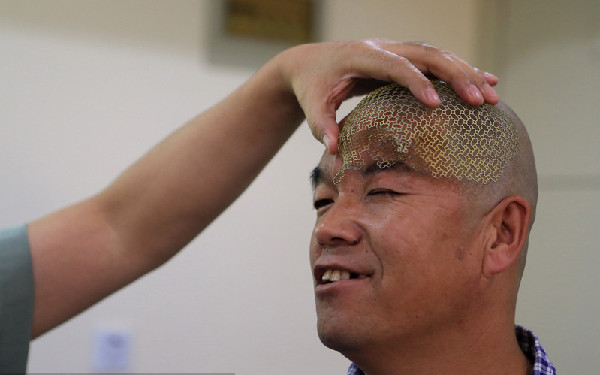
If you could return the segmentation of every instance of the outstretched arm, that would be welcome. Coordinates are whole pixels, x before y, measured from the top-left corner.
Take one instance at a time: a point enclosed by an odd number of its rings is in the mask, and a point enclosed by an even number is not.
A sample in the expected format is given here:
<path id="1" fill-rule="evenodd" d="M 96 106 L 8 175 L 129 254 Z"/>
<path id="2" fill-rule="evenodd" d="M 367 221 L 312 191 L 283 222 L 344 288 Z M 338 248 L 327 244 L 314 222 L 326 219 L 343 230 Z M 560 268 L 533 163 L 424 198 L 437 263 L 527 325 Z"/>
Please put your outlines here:
<path id="1" fill-rule="evenodd" d="M 490 85 L 495 84 L 496 78 L 473 68 L 449 53 L 429 46 L 380 40 L 356 42 L 335 42 L 298 46 L 283 52 L 268 63 L 232 94 L 176 131 L 124 172 L 107 188 L 95 196 L 30 223 L 28 229 L 31 247 L 35 285 L 33 336 L 38 336 L 67 320 L 108 295 L 162 264 L 188 243 L 238 197 L 290 136 L 306 116 L 313 132 L 321 141 L 326 134 L 326 146 L 335 151 L 337 140 L 335 111 L 344 99 L 374 82 L 366 79 L 393 80 L 408 87 L 427 105 L 434 106 L 439 103 L 423 73 L 433 74 L 451 83 L 464 99 L 473 104 L 498 101 Z"/>

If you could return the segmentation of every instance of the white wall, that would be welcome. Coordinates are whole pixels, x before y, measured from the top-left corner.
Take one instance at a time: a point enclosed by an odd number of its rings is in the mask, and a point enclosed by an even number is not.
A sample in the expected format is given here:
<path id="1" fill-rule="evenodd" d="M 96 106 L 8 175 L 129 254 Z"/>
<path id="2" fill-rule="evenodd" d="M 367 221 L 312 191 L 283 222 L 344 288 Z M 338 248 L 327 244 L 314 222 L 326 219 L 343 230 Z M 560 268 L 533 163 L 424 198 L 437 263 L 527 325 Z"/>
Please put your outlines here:
<path id="1" fill-rule="evenodd" d="M 597 238 L 600 220 L 600 93 L 600 2 L 592 0 L 554 1 L 536 0 L 498 0 L 503 19 L 498 30 L 503 36 L 496 52 L 496 60 L 502 80 L 500 94 L 519 114 L 530 131 L 540 178 L 539 210 L 532 234 L 527 267 L 522 285 L 517 313 L 517 321 L 535 330 L 562 374 L 592 374 L 598 372 L 598 340 L 600 329 L 597 319 L 600 314 L 599 276 L 597 270 L 600 265 L 600 255 Z"/>
<path id="2" fill-rule="evenodd" d="M 215 1 L 58 1 L 0 0 L 0 125 L 1 133 L 0 162 L 2 205 L 0 227 L 22 223 L 94 193 L 152 145 L 188 119 L 226 95 L 251 74 L 251 69 L 281 47 L 252 41 L 222 40 L 214 36 Z M 127 326 L 133 333 L 133 372 L 235 372 L 239 374 L 302 373 L 344 373 L 348 361 L 323 347 L 316 337 L 311 278 L 307 258 L 308 239 L 313 219 L 307 175 L 323 150 L 302 127 L 244 195 L 183 252 L 165 266 L 33 343 L 29 371 L 34 372 L 90 372 L 92 334 L 97 327 Z M 538 249 L 565 242 L 572 248 L 583 248 L 582 258 L 564 258 L 551 266 L 566 278 L 574 276 L 564 270 L 581 270 L 577 283 L 597 284 L 590 269 L 599 260 L 593 247 L 593 222 L 597 222 L 597 192 L 580 192 L 574 200 L 555 200 L 556 191 L 542 196 L 539 223 L 532 247 L 532 259 L 524 287 L 527 298 L 520 305 L 520 317 L 538 330 L 561 363 L 569 360 L 572 350 L 559 344 L 567 328 L 554 329 L 552 321 L 558 315 L 564 322 L 572 310 L 580 315 L 582 304 L 597 301 L 591 289 L 577 288 L 567 279 L 569 301 L 557 310 L 553 297 L 566 294 L 564 290 L 548 290 L 547 284 L 556 278 L 536 268 Z M 322 3 L 321 33 L 324 39 L 345 39 L 376 36 L 429 42 L 453 50 L 470 61 L 484 61 L 479 54 L 480 0 L 450 2 L 442 0 L 412 1 L 383 1 L 333 0 Z M 510 86 L 531 71 L 531 65 L 516 65 L 518 70 L 506 70 Z M 578 123 L 577 128 L 592 136 L 580 136 L 581 140 L 597 139 L 597 127 Z M 587 219 L 566 235 L 555 228 L 568 226 L 581 216 Z M 570 323 L 568 328 L 590 339 L 595 332 Z M 241 64 L 235 53 L 254 51 L 249 63 Z M 544 223 L 541 217 L 567 211 L 558 221 Z M 536 310 L 551 307 L 555 313 L 535 320 Z M 536 151 L 544 149 L 545 138 L 534 134 Z M 556 93 L 552 103 L 560 103 L 565 93 Z M 539 50 L 553 50 L 552 41 Z M 585 85 L 587 97 L 597 95 Z M 597 315 L 597 303 L 589 313 Z M 538 153 L 541 165 L 548 165 Z"/>
<path id="3" fill-rule="evenodd" d="M 417 41 L 433 44 L 442 48 L 451 50 L 467 61 L 474 62 L 477 58 L 477 45 L 479 41 L 478 31 L 480 6 L 478 0 L 461 0 L 457 1 L 427 0 L 412 1 L 408 0 L 326 0 L 324 4 L 324 21 L 323 29 L 325 39 L 356 39 L 372 37 L 382 37 L 396 40 Z"/>

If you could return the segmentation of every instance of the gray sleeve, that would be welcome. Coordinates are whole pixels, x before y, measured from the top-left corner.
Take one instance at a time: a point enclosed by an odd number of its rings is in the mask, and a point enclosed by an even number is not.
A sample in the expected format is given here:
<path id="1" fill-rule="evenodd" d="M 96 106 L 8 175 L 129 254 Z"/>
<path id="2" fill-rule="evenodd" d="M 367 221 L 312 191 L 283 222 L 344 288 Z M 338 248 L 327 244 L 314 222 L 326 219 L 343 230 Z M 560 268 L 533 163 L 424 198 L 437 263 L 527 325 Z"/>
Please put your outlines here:
<path id="1" fill-rule="evenodd" d="M 32 327 L 34 287 L 32 264 L 26 225 L 20 227 L 0 230 L 0 373 L 17 373 L 24 374 L 26 370 Z"/>

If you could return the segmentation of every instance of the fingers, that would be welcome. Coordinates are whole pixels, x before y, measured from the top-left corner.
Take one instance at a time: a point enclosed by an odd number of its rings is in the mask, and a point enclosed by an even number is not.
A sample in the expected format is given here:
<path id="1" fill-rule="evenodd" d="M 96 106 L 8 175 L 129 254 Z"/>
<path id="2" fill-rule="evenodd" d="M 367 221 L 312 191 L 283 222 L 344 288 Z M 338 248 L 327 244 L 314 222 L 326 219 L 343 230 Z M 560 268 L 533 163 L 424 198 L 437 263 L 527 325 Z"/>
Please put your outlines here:
<path id="1" fill-rule="evenodd" d="M 482 73 L 484 76 L 486 80 L 491 86 L 495 86 L 498 83 L 499 79 L 498 77 L 488 72 L 483 71 Z"/>
<path id="2" fill-rule="evenodd" d="M 448 51 L 440 52 L 445 55 L 450 64 L 441 66 L 434 64 L 438 61 L 435 59 L 431 68 L 442 80 L 447 80 L 462 98 L 469 103 L 475 105 L 479 105 L 485 102 L 492 104 L 496 104 L 500 99 L 492 86 L 498 82 L 498 78 L 492 74 L 486 73 L 472 66 L 461 59 L 453 53 Z M 458 70 L 452 69 L 453 63 L 457 65 Z M 449 78 L 441 78 L 446 75 Z"/>
<path id="3" fill-rule="evenodd" d="M 307 121 L 314 137 L 322 143 L 331 154 L 337 154 L 338 141 L 339 127 L 333 116 L 332 118 L 330 113 L 321 113 L 315 119 L 307 118 Z"/>
<path id="4" fill-rule="evenodd" d="M 314 137 L 322 143 L 331 154 L 337 154 L 337 142 L 339 131 L 339 127 L 336 121 L 336 110 L 340 104 L 329 101 L 324 102 L 319 100 L 324 98 L 314 97 L 309 106 L 312 109 L 306 111 L 306 119 Z"/>
<path id="5" fill-rule="evenodd" d="M 420 69 L 419 69 L 407 58 L 381 47 L 374 40 L 368 40 L 361 43 L 362 45 L 355 46 L 357 52 L 353 57 L 351 63 L 352 70 L 358 77 L 376 79 L 382 81 L 393 81 L 407 88 L 421 101 L 425 104 L 432 107 L 436 106 L 440 104 L 439 98 L 433 86 Z"/>
<path id="6" fill-rule="evenodd" d="M 463 71 L 471 80 L 483 96 L 486 103 L 495 104 L 499 102 L 499 98 L 492 86 L 497 84 L 498 80 L 496 76 L 473 67 L 457 56 L 451 53 L 452 57 L 461 67 Z"/>
<path id="7" fill-rule="evenodd" d="M 322 137 L 322 142 L 330 154 L 336 154 L 338 151 L 338 141 L 339 129 L 338 125 L 335 121 L 331 121 L 326 124 L 320 125 L 326 127 L 326 134 Z"/>
<path id="8" fill-rule="evenodd" d="M 426 74 L 432 74 L 438 78 L 449 83 L 460 96 L 468 103 L 474 105 L 479 105 L 485 102 L 493 104 L 497 103 L 499 99 L 494 89 L 491 87 L 499 81 L 497 77 L 473 67 L 458 57 L 454 53 L 421 43 L 400 43 L 387 40 L 378 39 L 371 42 L 381 48 L 406 57 L 417 69 Z"/>
<path id="9" fill-rule="evenodd" d="M 311 85 L 312 91 L 300 100 L 307 105 L 302 107 L 305 113 L 307 121 L 314 137 L 323 143 L 327 149 L 332 154 L 337 153 L 339 127 L 336 121 L 336 111 L 344 100 L 348 98 L 355 85 L 356 80 L 349 76 L 341 78 L 336 84 L 328 84 L 326 80 L 319 80 Z"/>
<path id="10" fill-rule="evenodd" d="M 376 86 L 383 81 L 393 81 L 407 88 L 422 102 L 427 106 L 434 107 L 440 104 L 440 99 L 432 84 L 426 75 L 432 75 L 450 84 L 457 93 L 469 104 L 480 105 L 486 102 L 494 105 L 499 101 L 498 96 L 492 86 L 497 84 L 498 78 L 492 74 L 484 72 L 472 66 L 452 53 L 435 47 L 419 43 L 403 43 L 380 39 L 349 42 L 334 42 L 296 47 L 285 54 L 284 72 L 283 76 L 288 80 L 305 114 L 314 136 L 325 145 L 331 153 L 336 153 L 339 128 L 335 120 L 335 113 L 342 101 L 371 85 Z"/>
<path id="11" fill-rule="evenodd" d="M 394 81 L 407 88 L 423 103 L 428 106 L 434 107 L 440 104 L 440 99 L 430 80 L 406 58 L 401 57 L 395 66 L 396 67 L 389 70 L 390 80 Z"/>

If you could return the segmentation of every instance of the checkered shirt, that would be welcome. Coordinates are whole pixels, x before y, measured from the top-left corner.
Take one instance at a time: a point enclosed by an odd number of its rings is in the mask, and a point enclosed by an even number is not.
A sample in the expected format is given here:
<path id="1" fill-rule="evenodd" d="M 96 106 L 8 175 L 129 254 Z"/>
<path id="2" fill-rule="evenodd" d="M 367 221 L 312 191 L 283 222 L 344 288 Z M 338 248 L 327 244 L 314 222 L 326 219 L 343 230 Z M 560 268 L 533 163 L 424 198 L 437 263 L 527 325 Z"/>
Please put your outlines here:
<path id="1" fill-rule="evenodd" d="M 530 331 L 520 326 L 515 326 L 515 333 L 521 349 L 529 361 L 534 364 L 531 375 L 556 375 L 556 370 L 554 366 L 549 360 L 545 351 L 542 347 L 537 337 Z M 359 367 L 354 364 L 351 364 L 348 370 L 348 375 L 365 375 Z"/>

